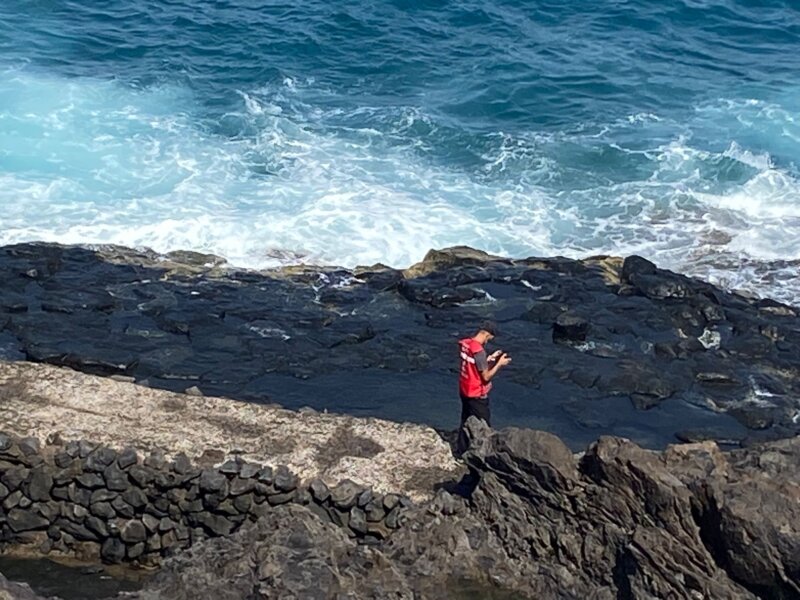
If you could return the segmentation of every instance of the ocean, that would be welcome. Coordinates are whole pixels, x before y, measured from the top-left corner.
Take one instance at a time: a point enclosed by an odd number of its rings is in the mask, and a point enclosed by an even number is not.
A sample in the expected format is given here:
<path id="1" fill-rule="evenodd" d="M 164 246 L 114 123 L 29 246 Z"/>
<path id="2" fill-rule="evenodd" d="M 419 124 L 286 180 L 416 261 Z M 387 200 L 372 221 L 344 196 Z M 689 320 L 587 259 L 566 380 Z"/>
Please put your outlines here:
<path id="1" fill-rule="evenodd" d="M 429 248 L 465 244 L 510 257 L 638 253 L 667 268 L 702 277 L 723 286 L 800 304 L 800 75 L 800 4 L 792 0 L 459 0 L 307 1 L 291 5 L 259 0 L 102 0 L 90 1 L 4 0 L 0 8 L 0 244 L 37 240 L 147 246 L 159 251 L 185 249 L 216 253 L 238 266 L 264 267 L 301 261 L 349 266 L 379 262 L 402 268 L 422 258 Z"/>

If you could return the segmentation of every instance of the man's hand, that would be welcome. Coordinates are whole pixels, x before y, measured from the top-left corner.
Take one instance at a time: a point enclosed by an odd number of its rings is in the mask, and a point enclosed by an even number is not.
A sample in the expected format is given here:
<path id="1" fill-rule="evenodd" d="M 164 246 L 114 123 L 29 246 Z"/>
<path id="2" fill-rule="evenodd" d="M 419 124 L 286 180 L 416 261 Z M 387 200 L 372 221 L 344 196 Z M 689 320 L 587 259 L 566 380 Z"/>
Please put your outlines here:
<path id="1" fill-rule="evenodd" d="M 502 353 L 497 361 L 497 364 L 501 366 L 505 366 L 509 364 L 512 360 L 510 356 L 506 354 Z"/>
<path id="2" fill-rule="evenodd" d="M 490 355 L 489 358 L 490 361 L 496 361 L 501 355 L 502 357 L 503 352 L 502 350 L 497 350 Z"/>

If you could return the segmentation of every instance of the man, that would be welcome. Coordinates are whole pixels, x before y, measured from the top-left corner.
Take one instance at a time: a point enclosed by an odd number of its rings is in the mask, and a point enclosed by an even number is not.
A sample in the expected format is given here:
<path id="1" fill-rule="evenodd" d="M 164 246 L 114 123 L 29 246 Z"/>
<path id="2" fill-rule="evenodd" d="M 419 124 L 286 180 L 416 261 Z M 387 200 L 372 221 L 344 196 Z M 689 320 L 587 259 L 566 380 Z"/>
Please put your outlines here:
<path id="1" fill-rule="evenodd" d="M 488 395 L 491 388 L 491 381 L 503 367 L 511 363 L 511 358 L 501 350 L 496 351 L 487 357 L 485 345 L 497 335 L 497 326 L 492 322 L 483 322 L 478 331 L 473 337 L 463 339 L 459 341 L 461 364 L 459 382 L 459 390 L 462 404 L 461 419 L 457 447 L 457 452 L 460 456 L 467 448 L 468 440 L 463 426 L 470 416 L 474 416 L 490 425 L 490 411 Z"/>

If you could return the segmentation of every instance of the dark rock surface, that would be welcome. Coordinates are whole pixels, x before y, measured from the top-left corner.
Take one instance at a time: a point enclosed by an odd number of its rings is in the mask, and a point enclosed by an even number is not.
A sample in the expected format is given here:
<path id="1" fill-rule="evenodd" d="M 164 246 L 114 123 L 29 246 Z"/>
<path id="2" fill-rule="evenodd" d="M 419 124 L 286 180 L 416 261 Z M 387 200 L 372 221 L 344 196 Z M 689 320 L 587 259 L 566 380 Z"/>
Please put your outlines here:
<path id="1" fill-rule="evenodd" d="M 5 600 L 44 600 L 42 597 L 33 592 L 31 588 L 26 584 L 9 581 L 0 573 L 0 599 Z M 58 600 L 57 598 L 51 597 L 50 600 Z"/>
<path id="2" fill-rule="evenodd" d="M 214 598 L 459 598 L 459 582 L 507 591 L 520 598 L 555 599 L 780 599 L 800 598 L 800 486 L 800 439 L 779 441 L 762 447 L 725 453 L 710 442 L 668 448 L 664 453 L 645 450 L 627 440 L 605 436 L 577 458 L 557 437 L 545 432 L 515 429 L 493 432 L 475 420 L 471 429 L 472 445 L 465 457 L 473 474 L 451 493 L 442 490 L 434 500 L 408 513 L 405 525 L 386 541 L 367 545 L 354 542 L 343 529 L 321 520 L 304 506 L 282 506 L 230 537 L 205 541 L 169 561 L 163 571 L 136 598 L 143 600 L 189 599 L 199 586 Z"/>
<path id="3" fill-rule="evenodd" d="M 378 266 L 355 269 L 297 267 L 249 273 L 219 266 L 219 261 L 188 254 L 165 256 L 115 247 L 88 249 L 45 244 L 26 244 L 0 248 L 0 343 L 5 359 L 26 359 L 135 380 L 154 387 L 265 402 L 428 423 L 441 428 L 454 428 L 457 417 L 455 341 L 487 316 L 501 324 L 499 343 L 515 360 L 497 381 L 493 395 L 495 425 L 529 426 L 557 433 L 575 450 L 604 434 L 623 435 L 649 447 L 662 447 L 686 429 L 703 430 L 706 438 L 739 443 L 791 436 L 798 432 L 800 328 L 795 307 L 725 292 L 703 282 L 664 271 L 642 258 L 546 259 L 508 260 L 464 248 L 430 252 L 425 261 L 403 272 Z M 97 471 L 102 472 L 114 457 L 98 457 Z"/>

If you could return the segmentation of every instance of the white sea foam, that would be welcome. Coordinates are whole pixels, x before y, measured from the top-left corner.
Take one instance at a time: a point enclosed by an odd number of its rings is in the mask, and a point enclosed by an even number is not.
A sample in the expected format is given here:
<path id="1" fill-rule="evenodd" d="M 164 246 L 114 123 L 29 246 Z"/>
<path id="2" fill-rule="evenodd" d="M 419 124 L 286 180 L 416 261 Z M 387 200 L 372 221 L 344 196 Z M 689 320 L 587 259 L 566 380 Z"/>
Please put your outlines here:
<path id="1" fill-rule="evenodd" d="M 800 133 L 789 111 L 759 102 L 719 103 L 698 109 L 702 123 L 689 123 L 682 133 L 648 147 L 624 143 L 626 128 L 651 128 L 658 135 L 669 129 L 661 116 L 643 112 L 606 124 L 584 124 L 570 132 L 506 132 L 488 136 L 475 155 L 481 165 L 470 171 L 430 157 L 447 133 L 418 107 L 400 107 L 389 113 L 378 107 L 322 108 L 311 100 L 324 92 L 307 81 L 288 80 L 278 86 L 238 92 L 241 107 L 221 117 L 219 129 L 200 118 L 200 108 L 186 88 L 165 86 L 134 90 L 106 81 L 49 78 L 19 71 L 0 74 L 0 244 L 40 239 L 69 243 L 113 243 L 163 250 L 192 249 L 220 254 L 236 265 L 258 267 L 301 260 L 350 266 L 380 262 L 403 267 L 421 258 L 428 249 L 464 243 L 511 256 L 552 255 L 582 256 L 591 253 L 644 254 L 664 266 L 702 275 L 731 287 L 743 286 L 791 300 L 800 298 L 800 285 L 789 280 L 780 266 L 764 268 L 758 262 L 800 258 L 800 184 L 790 166 L 744 141 L 731 140 L 718 151 L 693 142 L 693 130 L 724 118 L 747 124 L 770 118 L 788 137 Z M 606 168 L 609 160 L 621 163 L 617 171 Z M 251 134 L 224 134 L 226 128 Z"/>

